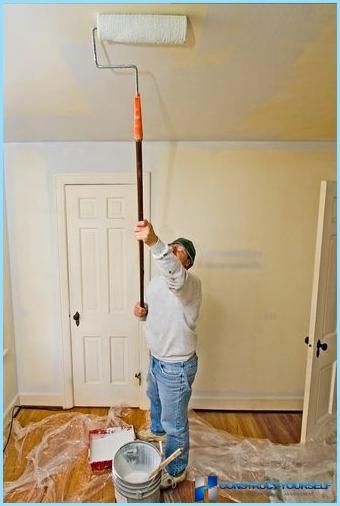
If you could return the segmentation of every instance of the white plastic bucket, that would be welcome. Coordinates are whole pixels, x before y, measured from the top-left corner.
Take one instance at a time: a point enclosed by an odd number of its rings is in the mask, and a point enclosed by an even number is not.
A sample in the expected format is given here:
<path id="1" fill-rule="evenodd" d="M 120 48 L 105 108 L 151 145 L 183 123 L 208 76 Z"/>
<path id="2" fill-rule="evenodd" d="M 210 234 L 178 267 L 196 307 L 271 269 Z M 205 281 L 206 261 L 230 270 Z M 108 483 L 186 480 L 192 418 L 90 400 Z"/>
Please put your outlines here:
<path id="1" fill-rule="evenodd" d="M 161 462 L 161 457 L 160 453 L 155 446 L 147 442 L 137 440 L 123 445 L 116 453 L 113 461 L 112 472 L 113 481 L 115 488 L 116 502 L 126 502 L 130 503 L 134 502 L 151 503 L 160 502 L 160 491 L 161 471 L 153 480 L 148 478 L 150 474 Z"/>

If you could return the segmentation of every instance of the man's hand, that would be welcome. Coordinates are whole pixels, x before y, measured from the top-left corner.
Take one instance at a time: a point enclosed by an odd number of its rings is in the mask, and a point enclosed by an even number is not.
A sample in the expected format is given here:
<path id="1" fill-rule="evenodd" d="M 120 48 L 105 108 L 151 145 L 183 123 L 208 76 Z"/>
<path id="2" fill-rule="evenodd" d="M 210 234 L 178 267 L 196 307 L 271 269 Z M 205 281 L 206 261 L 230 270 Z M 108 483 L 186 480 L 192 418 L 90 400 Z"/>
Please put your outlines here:
<path id="1" fill-rule="evenodd" d="M 151 223 L 146 220 L 145 220 L 137 222 L 134 232 L 135 230 L 135 235 L 137 240 L 142 240 L 146 245 L 150 246 L 149 247 L 157 243 L 158 238 L 155 233 Z"/>
<path id="2" fill-rule="evenodd" d="M 148 307 L 146 303 L 144 308 L 138 303 L 136 303 L 134 307 L 134 315 L 138 318 L 143 318 L 147 315 L 148 311 Z"/>

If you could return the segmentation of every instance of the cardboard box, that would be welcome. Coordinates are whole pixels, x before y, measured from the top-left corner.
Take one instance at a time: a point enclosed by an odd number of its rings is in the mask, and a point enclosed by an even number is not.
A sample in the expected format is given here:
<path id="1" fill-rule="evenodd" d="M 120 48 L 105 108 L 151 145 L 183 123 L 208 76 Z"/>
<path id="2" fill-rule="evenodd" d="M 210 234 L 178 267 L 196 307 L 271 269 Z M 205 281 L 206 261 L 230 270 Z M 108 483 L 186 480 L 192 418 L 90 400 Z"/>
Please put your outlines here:
<path id="1" fill-rule="evenodd" d="M 108 468 L 112 468 L 112 461 L 116 453 L 125 443 L 133 441 L 136 439 L 133 425 L 127 427 L 116 427 L 104 429 L 94 429 L 89 432 L 89 449 L 88 458 L 92 468 L 92 470 L 100 470 Z"/>

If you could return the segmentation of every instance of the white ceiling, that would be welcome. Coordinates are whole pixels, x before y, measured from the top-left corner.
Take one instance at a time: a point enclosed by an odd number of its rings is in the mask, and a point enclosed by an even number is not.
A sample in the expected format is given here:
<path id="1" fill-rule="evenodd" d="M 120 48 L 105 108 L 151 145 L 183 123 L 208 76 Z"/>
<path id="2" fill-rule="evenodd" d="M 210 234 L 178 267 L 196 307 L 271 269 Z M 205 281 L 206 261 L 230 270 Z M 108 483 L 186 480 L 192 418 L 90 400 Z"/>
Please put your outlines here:
<path id="1" fill-rule="evenodd" d="M 6 4 L 4 8 L 4 80 L 5 138 L 6 142 L 35 141 L 100 141 L 133 140 L 132 109 L 134 90 L 134 76 L 128 71 L 97 70 L 93 62 L 91 32 L 96 23 L 96 13 L 159 13 L 186 14 L 189 19 L 188 42 L 182 47 L 133 46 L 108 44 L 99 47 L 99 60 L 115 63 L 134 63 L 139 67 L 145 140 L 332 140 L 336 138 L 336 4 L 155 4 L 151 5 L 115 4 Z"/>

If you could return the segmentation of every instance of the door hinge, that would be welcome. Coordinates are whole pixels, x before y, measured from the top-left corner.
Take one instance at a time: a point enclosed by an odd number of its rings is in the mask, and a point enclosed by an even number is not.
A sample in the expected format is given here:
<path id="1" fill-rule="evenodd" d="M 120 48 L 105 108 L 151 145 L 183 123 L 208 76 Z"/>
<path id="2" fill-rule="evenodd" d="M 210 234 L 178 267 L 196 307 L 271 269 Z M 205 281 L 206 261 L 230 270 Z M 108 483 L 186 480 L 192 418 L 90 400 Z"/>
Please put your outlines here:
<path id="1" fill-rule="evenodd" d="M 142 378 L 141 376 L 141 372 L 135 373 L 135 378 L 137 378 L 139 382 L 139 386 L 141 386 L 141 382 Z"/>

